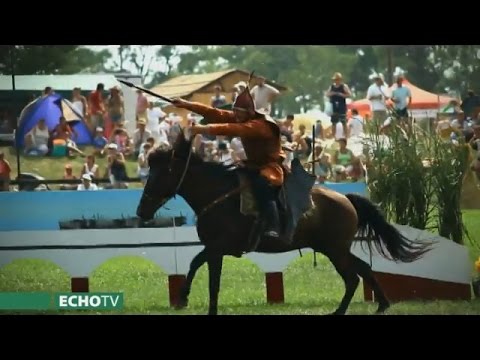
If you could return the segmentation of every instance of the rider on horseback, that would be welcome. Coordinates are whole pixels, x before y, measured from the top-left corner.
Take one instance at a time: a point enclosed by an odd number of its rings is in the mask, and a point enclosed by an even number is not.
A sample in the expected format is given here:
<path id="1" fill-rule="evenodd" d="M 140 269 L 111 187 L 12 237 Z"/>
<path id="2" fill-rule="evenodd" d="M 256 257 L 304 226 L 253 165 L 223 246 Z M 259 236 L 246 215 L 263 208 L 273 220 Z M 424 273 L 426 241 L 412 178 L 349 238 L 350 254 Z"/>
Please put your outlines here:
<path id="1" fill-rule="evenodd" d="M 283 184 L 285 175 L 282 163 L 285 158 L 281 145 L 280 129 L 273 119 L 269 116 L 256 109 L 248 85 L 245 90 L 237 96 L 233 105 L 233 111 L 221 110 L 195 102 L 191 102 L 181 99 L 176 99 L 172 102 L 176 107 L 184 108 L 204 116 L 209 123 L 208 125 L 196 125 L 191 128 L 191 135 L 201 134 L 230 136 L 231 137 L 240 137 L 248 160 L 244 164 L 254 175 L 252 179 L 252 188 L 257 201 L 261 217 L 264 222 L 263 235 L 272 238 L 280 238 L 280 223 L 279 214 L 276 202 L 280 188 Z"/>

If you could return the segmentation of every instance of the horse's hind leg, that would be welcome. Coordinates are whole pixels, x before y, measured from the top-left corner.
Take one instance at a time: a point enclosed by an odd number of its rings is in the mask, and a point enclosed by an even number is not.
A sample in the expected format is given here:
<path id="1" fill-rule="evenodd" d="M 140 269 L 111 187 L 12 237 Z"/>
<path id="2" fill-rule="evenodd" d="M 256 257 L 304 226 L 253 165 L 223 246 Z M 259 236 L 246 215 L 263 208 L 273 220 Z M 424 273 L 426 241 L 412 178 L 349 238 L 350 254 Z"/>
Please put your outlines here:
<path id="1" fill-rule="evenodd" d="M 191 262 L 190 267 L 185 283 L 181 289 L 180 294 L 179 301 L 177 305 L 177 310 L 188 306 L 188 299 L 190 292 L 192 283 L 197 271 L 207 260 L 205 249 L 204 249 L 193 258 Z"/>
<path id="2" fill-rule="evenodd" d="M 345 314 L 358 286 L 359 282 L 359 278 L 353 262 L 349 256 L 349 253 L 345 253 L 340 256 L 328 256 L 330 260 L 342 278 L 345 284 L 346 290 L 344 295 L 339 306 L 333 314 L 334 315 L 343 315 Z"/>
<path id="3" fill-rule="evenodd" d="M 379 284 L 375 278 L 369 264 L 352 254 L 351 253 L 351 258 L 358 273 L 363 279 L 372 289 L 375 295 L 375 299 L 379 304 L 377 311 L 377 313 L 382 313 L 390 307 L 390 304 Z"/>

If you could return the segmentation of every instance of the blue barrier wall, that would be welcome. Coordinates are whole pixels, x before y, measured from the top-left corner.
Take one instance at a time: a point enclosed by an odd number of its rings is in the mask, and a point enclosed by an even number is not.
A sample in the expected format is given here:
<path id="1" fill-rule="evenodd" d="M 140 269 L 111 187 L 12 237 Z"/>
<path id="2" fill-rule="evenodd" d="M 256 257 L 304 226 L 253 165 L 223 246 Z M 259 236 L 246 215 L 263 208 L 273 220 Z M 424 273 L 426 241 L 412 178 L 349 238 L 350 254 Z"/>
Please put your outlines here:
<path id="1" fill-rule="evenodd" d="M 78 219 L 104 218 L 108 219 L 134 217 L 142 192 L 141 188 L 133 190 L 110 190 L 89 192 L 75 191 L 12 192 L 0 192 L 0 231 L 29 230 L 52 230 L 59 229 L 59 221 Z M 195 225 L 195 214 L 182 197 L 178 196 L 170 201 L 155 215 L 165 217 L 186 216 L 186 225 Z M 327 183 L 326 186 L 341 193 L 351 193 L 366 194 L 366 185 L 362 183 Z"/>

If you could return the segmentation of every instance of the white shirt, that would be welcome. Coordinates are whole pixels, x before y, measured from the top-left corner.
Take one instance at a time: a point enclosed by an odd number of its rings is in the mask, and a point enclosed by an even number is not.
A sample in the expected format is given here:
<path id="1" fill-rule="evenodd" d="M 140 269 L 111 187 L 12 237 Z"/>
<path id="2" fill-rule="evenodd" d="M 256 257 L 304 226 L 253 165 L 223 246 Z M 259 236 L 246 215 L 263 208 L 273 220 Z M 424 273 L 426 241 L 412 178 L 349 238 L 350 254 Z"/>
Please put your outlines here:
<path id="1" fill-rule="evenodd" d="M 158 132 L 159 126 L 160 125 L 159 118 L 163 118 L 166 114 L 160 109 L 161 108 L 155 107 L 151 109 L 147 109 L 147 116 L 148 120 L 146 128 L 150 130 L 152 132 Z"/>
<path id="2" fill-rule="evenodd" d="M 88 189 L 86 189 L 83 183 L 82 183 L 78 185 L 77 190 L 80 191 L 93 191 L 98 190 L 97 184 L 91 183 Z"/>
<path id="3" fill-rule="evenodd" d="M 335 129 L 331 129 L 335 131 L 335 139 L 338 140 L 342 138 L 346 138 L 344 131 L 344 130 L 343 126 L 341 122 L 337 122 L 336 124 L 336 128 Z"/>
<path id="4" fill-rule="evenodd" d="M 373 111 L 386 111 L 386 109 L 385 98 L 389 96 L 389 92 L 388 88 L 384 85 L 379 86 L 375 83 L 369 86 L 367 93 L 367 100 L 368 98 L 369 100 L 370 96 L 375 96 L 382 95 L 382 99 L 376 99 L 370 100 L 371 104 L 371 107 Z"/>
<path id="5" fill-rule="evenodd" d="M 254 99 L 256 109 L 266 109 L 269 113 L 271 110 L 271 104 L 269 100 L 272 95 L 276 95 L 280 93 L 277 89 L 265 83 L 261 88 L 257 84 L 251 91 L 252 96 Z"/>
<path id="6" fill-rule="evenodd" d="M 350 135 L 353 136 L 358 136 L 364 132 L 363 128 L 364 124 L 364 120 L 360 115 L 356 115 L 351 118 L 348 124 L 348 125 L 351 130 Z"/>
<path id="7" fill-rule="evenodd" d="M 232 139 L 230 143 L 230 147 L 238 158 L 241 160 L 245 160 L 247 159 L 243 145 L 240 138 L 236 137 Z"/>

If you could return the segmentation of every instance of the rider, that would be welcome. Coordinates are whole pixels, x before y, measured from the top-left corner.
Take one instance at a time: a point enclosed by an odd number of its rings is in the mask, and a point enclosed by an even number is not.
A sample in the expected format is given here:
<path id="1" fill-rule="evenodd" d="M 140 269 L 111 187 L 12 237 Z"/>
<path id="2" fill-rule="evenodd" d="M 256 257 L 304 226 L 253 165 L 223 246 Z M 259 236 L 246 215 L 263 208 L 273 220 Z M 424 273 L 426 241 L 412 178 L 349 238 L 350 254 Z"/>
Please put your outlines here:
<path id="1" fill-rule="evenodd" d="M 252 170 L 253 175 L 253 191 L 258 203 L 260 214 L 265 223 L 263 230 L 263 235 L 272 238 L 280 238 L 280 225 L 278 209 L 276 203 L 278 192 L 283 184 L 285 175 L 282 166 L 285 156 L 281 146 L 280 129 L 273 119 L 269 116 L 256 109 L 248 86 L 237 97 L 233 105 L 233 111 L 221 110 L 195 102 L 191 102 L 181 99 L 175 99 L 172 104 L 180 108 L 184 108 L 204 116 L 209 123 L 208 125 L 196 125 L 190 129 L 192 137 L 197 134 L 220 135 L 232 137 L 240 137 L 247 157 L 245 164 L 246 168 Z"/>

